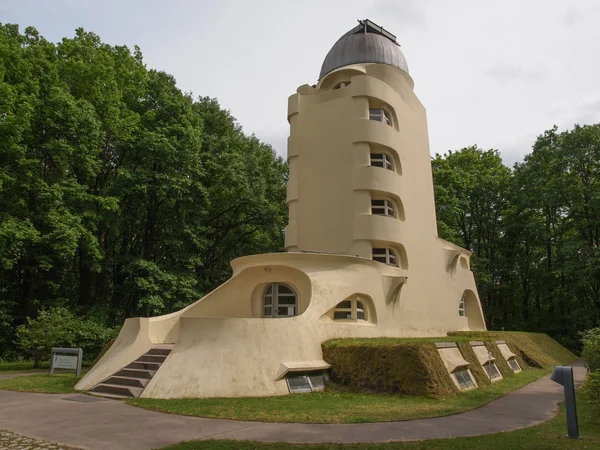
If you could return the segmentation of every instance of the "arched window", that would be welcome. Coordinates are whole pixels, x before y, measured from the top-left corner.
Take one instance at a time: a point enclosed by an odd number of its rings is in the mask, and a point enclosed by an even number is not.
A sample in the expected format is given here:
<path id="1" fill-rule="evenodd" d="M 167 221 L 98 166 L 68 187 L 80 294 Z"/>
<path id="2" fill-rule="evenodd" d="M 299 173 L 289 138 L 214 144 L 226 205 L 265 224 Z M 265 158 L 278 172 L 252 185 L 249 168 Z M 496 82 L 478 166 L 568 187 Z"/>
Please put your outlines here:
<path id="1" fill-rule="evenodd" d="M 375 167 L 379 167 L 394 171 L 394 165 L 393 160 L 391 156 L 385 153 L 370 153 L 370 165 Z"/>
<path id="2" fill-rule="evenodd" d="M 334 90 L 343 88 L 348 86 L 352 83 L 349 81 L 343 81 L 334 86 Z"/>
<path id="3" fill-rule="evenodd" d="M 371 211 L 373 215 L 382 215 L 394 218 L 397 218 L 396 207 L 393 201 L 386 199 L 371 199 Z"/>
<path id="4" fill-rule="evenodd" d="M 458 313 L 459 311 L 459 316 L 466 317 L 467 313 L 466 314 L 465 301 L 465 297 L 463 293 L 463 297 L 462 295 L 459 305 L 459 308 Z"/>
<path id="5" fill-rule="evenodd" d="M 398 261 L 398 257 L 394 249 L 390 248 L 372 248 L 372 259 L 379 262 L 390 265 L 398 267 L 399 265 Z"/>
<path id="6" fill-rule="evenodd" d="M 378 121 L 386 124 L 391 126 L 391 115 L 384 109 L 370 109 L 369 112 L 369 116 L 370 120 Z"/>
<path id="7" fill-rule="evenodd" d="M 292 317 L 297 315 L 298 306 L 296 293 L 292 288 L 285 284 L 279 283 L 271 283 L 265 290 L 263 297 L 263 317 Z"/>
<path id="8" fill-rule="evenodd" d="M 368 320 L 365 307 L 361 301 L 357 300 L 344 300 L 337 305 L 334 311 L 334 320 L 354 320 L 352 321 L 361 320 Z"/>

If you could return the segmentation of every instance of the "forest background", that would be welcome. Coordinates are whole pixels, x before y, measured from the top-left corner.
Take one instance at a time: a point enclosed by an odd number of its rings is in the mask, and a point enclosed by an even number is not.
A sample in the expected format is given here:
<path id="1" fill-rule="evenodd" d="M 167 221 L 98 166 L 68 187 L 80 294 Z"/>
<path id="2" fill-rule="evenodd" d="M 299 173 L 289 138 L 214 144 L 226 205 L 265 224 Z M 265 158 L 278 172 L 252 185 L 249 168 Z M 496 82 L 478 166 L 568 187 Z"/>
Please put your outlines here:
<path id="1" fill-rule="evenodd" d="M 140 49 L 106 45 L 98 36 L 80 29 L 59 43 L 48 42 L 32 27 L 21 33 L 17 25 L 0 25 L 0 359 L 15 359 L 49 341 L 82 346 L 90 357 L 99 352 L 127 317 L 164 314 L 185 307 L 230 277 L 229 260 L 242 255 L 282 251 L 287 214 L 286 199 L 287 165 L 269 145 L 243 133 L 241 125 L 213 99 L 180 92 L 172 75 L 146 68 Z M 474 252 L 472 262 L 488 328 L 545 332 L 576 352 L 579 348 L 580 332 L 598 325 L 600 311 L 600 125 L 580 125 L 561 133 L 555 126 L 541 133 L 523 162 L 509 168 L 503 165 L 499 151 L 471 146 L 432 158 L 439 235 Z"/>

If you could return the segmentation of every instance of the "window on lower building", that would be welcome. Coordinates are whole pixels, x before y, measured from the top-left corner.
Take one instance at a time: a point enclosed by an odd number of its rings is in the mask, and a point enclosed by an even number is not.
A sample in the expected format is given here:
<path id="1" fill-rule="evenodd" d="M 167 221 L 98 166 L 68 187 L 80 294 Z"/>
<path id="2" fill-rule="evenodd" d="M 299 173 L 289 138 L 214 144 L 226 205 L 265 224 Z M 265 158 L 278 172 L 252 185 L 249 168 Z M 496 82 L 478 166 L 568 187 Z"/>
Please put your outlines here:
<path id="1" fill-rule="evenodd" d="M 382 215 L 395 218 L 397 217 L 396 212 L 396 208 L 394 204 L 391 200 L 385 199 L 371 199 L 371 211 L 373 215 Z"/>
<path id="2" fill-rule="evenodd" d="M 308 372 L 288 372 L 286 379 L 290 393 L 305 393 L 319 391 L 323 390 L 325 386 L 325 377 L 323 371 L 312 371 Z"/>
<path id="3" fill-rule="evenodd" d="M 517 372 L 522 370 L 518 362 L 513 358 L 512 358 L 507 361 L 508 363 L 508 364 L 513 371 L 513 372 Z"/>
<path id="4" fill-rule="evenodd" d="M 452 373 L 460 388 L 461 389 L 466 389 L 474 386 L 474 383 L 468 370 L 469 369 L 460 369 Z"/>
<path id="5" fill-rule="evenodd" d="M 379 262 L 394 266 L 399 266 L 398 259 L 397 255 L 394 249 L 390 248 L 372 248 L 372 259 Z"/>
<path id="6" fill-rule="evenodd" d="M 466 317 L 465 299 L 464 294 L 463 295 L 461 298 L 459 305 L 459 316 Z"/>
<path id="7" fill-rule="evenodd" d="M 334 86 L 334 90 L 343 88 L 348 86 L 352 83 L 349 81 L 343 81 Z"/>
<path id="8" fill-rule="evenodd" d="M 370 153 L 370 165 L 375 167 L 379 167 L 394 171 L 394 167 L 393 160 L 388 154 L 382 153 Z"/>
<path id="9" fill-rule="evenodd" d="M 263 297 L 263 317 L 292 317 L 297 315 L 297 296 L 294 290 L 286 284 L 280 283 L 271 283 L 265 290 Z"/>
<path id="10" fill-rule="evenodd" d="M 483 366 L 484 369 L 490 379 L 491 380 L 502 377 L 497 367 L 494 363 L 488 363 Z"/>
<path id="11" fill-rule="evenodd" d="M 364 306 L 362 302 L 358 300 L 344 300 L 337 305 L 334 311 L 334 320 L 367 320 L 366 312 Z"/>
<path id="12" fill-rule="evenodd" d="M 370 109 L 369 112 L 369 116 L 370 120 L 378 121 L 384 123 L 391 126 L 391 122 L 390 115 L 386 110 L 382 109 Z"/>

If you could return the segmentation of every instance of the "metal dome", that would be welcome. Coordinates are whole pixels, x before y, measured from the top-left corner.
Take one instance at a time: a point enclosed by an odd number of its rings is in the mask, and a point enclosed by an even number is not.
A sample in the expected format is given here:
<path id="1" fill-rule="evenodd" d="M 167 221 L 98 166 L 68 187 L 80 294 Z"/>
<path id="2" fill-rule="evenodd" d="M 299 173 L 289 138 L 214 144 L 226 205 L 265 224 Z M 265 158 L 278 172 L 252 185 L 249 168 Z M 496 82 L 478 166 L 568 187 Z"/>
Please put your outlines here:
<path id="1" fill-rule="evenodd" d="M 376 63 L 387 64 L 399 68 L 408 73 L 408 67 L 405 59 L 396 41 L 396 37 L 379 26 L 368 20 L 359 21 L 359 25 L 342 36 L 334 45 L 326 56 L 321 68 L 319 79 L 334 70 L 347 65 L 361 63 Z"/>

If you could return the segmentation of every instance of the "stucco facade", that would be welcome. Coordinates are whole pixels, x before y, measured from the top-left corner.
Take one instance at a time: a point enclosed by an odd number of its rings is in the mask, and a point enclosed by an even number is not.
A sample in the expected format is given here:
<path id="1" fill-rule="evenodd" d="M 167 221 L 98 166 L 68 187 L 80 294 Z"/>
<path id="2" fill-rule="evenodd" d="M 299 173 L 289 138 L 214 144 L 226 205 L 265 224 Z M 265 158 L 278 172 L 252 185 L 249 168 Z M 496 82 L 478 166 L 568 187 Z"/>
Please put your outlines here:
<path id="1" fill-rule="evenodd" d="M 425 110 L 413 91 L 413 83 L 401 52 L 389 43 L 395 37 L 362 21 L 360 26 L 343 36 L 326 58 L 320 79 L 315 86 L 302 85 L 289 99 L 288 118 L 290 125 L 288 148 L 289 175 L 288 190 L 289 223 L 285 235 L 286 253 L 247 256 L 232 261 L 232 279 L 182 311 L 160 317 L 127 319 L 114 345 L 75 387 L 89 391 L 159 344 L 171 346 L 139 392 L 142 397 L 160 398 L 230 396 L 260 396 L 286 394 L 290 389 L 288 374 L 327 369 L 327 362 L 322 360 L 321 343 L 330 338 L 442 336 L 452 330 L 485 330 L 484 320 L 467 251 L 438 237 Z"/>

